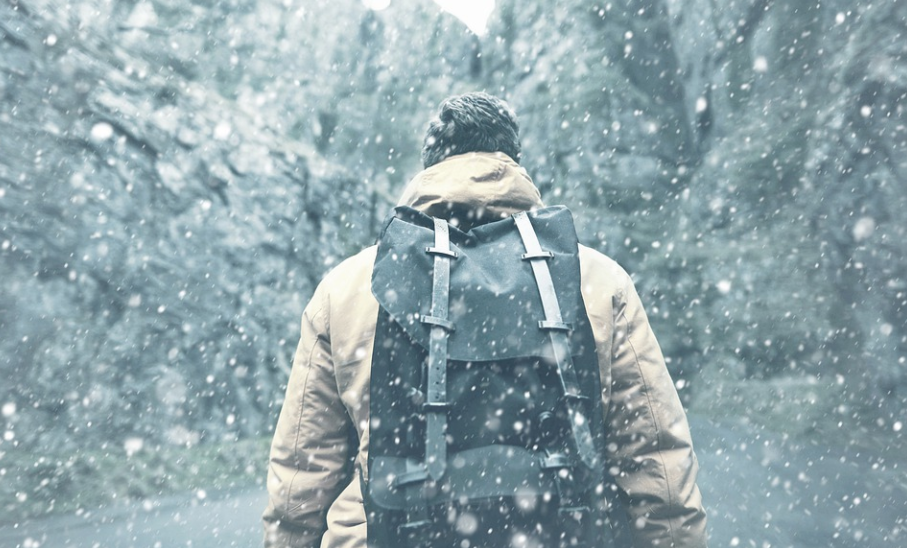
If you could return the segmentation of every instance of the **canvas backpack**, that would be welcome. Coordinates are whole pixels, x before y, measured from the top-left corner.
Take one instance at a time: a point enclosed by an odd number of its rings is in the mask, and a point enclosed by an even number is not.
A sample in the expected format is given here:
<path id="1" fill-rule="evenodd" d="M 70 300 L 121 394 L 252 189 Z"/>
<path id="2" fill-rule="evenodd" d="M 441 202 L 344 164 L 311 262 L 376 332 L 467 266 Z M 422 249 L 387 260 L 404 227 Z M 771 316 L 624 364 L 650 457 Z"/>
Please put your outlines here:
<path id="1" fill-rule="evenodd" d="M 381 234 L 372 279 L 372 291 L 380 305 L 371 370 L 368 469 L 362 478 L 369 547 L 463 548 L 524 546 L 553 547 L 605 547 L 614 545 L 616 490 L 603 462 L 604 429 L 599 372 L 593 336 L 581 294 L 578 246 L 571 213 L 562 206 L 521 213 L 464 231 L 408 207 L 399 207 L 386 223 Z"/>

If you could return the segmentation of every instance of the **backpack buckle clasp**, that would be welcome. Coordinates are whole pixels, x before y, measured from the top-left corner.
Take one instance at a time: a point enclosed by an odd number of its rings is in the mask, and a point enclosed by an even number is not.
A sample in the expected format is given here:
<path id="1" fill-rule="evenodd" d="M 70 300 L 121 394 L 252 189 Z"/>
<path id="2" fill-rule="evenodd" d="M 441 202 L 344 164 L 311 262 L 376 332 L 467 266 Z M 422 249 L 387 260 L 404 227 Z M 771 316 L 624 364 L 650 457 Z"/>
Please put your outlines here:
<path id="1" fill-rule="evenodd" d="M 405 523 L 398 526 L 398 531 L 399 535 L 406 537 L 417 534 L 419 532 L 429 528 L 433 525 L 433 521 L 426 519 Z"/>

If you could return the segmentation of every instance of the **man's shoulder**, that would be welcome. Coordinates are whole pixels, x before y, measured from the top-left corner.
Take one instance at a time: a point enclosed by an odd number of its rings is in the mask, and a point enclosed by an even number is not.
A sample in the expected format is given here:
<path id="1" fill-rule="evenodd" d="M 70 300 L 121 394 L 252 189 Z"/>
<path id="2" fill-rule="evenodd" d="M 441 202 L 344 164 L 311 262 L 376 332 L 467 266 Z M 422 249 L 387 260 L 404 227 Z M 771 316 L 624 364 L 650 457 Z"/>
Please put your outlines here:
<path id="1" fill-rule="evenodd" d="M 344 259 L 330 270 L 324 277 L 325 280 L 337 277 L 345 278 L 352 275 L 361 274 L 364 269 L 370 272 L 374 264 L 377 252 L 377 245 L 372 245 L 351 256 Z"/>
<path id="2" fill-rule="evenodd" d="M 378 248 L 374 245 L 364 249 L 358 253 L 343 260 L 324 275 L 319 286 L 319 290 L 335 297 L 342 294 L 362 292 L 363 288 L 370 287 L 372 270 Z"/>
<path id="3" fill-rule="evenodd" d="M 377 245 L 373 245 L 343 260 L 329 271 L 324 277 L 320 285 L 321 290 L 335 296 L 356 294 L 365 291 L 370 294 L 371 276 L 377 253 Z M 624 289 L 631 281 L 629 274 L 615 260 L 603 253 L 592 248 L 579 244 L 579 258 L 584 292 L 593 289 L 598 294 L 606 293 L 615 294 L 622 293 Z"/>
<path id="4" fill-rule="evenodd" d="M 326 329 L 331 333 L 332 350 L 343 356 L 350 349 L 352 344 L 363 339 L 369 333 L 374 332 L 374 323 L 377 316 L 378 304 L 371 291 L 371 276 L 377 248 L 373 245 L 342 261 L 324 276 L 317 291 L 321 293 L 326 312 Z"/>
<path id="5" fill-rule="evenodd" d="M 619 265 L 615 260 L 603 253 L 587 246 L 579 244 L 579 257 L 582 276 L 584 280 L 589 278 L 610 280 L 616 285 L 622 286 L 631 278 L 624 268 Z"/>

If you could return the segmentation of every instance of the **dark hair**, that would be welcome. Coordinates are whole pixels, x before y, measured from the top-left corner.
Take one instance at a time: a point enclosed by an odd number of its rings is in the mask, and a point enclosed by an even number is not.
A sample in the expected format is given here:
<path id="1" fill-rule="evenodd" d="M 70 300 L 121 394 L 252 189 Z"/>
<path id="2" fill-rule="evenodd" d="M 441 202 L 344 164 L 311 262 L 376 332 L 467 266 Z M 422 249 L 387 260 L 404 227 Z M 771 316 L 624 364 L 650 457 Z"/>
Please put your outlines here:
<path id="1" fill-rule="evenodd" d="M 427 168 L 438 163 L 450 156 L 472 152 L 502 152 L 518 163 L 520 155 L 519 127 L 514 112 L 505 101 L 482 92 L 473 92 L 445 99 L 439 106 L 438 117 L 431 121 L 425 135 L 422 151 L 423 166 Z"/>

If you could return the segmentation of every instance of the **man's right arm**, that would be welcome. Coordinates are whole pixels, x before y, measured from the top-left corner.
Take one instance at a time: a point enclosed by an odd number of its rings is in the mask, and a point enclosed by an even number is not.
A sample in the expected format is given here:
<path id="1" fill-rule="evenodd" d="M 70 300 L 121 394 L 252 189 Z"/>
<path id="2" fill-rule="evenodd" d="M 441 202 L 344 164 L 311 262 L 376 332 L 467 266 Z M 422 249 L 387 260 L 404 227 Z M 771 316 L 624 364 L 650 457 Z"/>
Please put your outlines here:
<path id="1" fill-rule="evenodd" d="M 283 404 L 272 443 L 268 475 L 269 504 L 263 516 L 266 548 L 314 548 L 320 545 L 326 526 L 325 516 L 337 494 L 347 483 L 350 419 L 340 399 L 335 380 L 328 327 L 328 300 L 320 286 L 303 314 L 301 335 Z"/>

